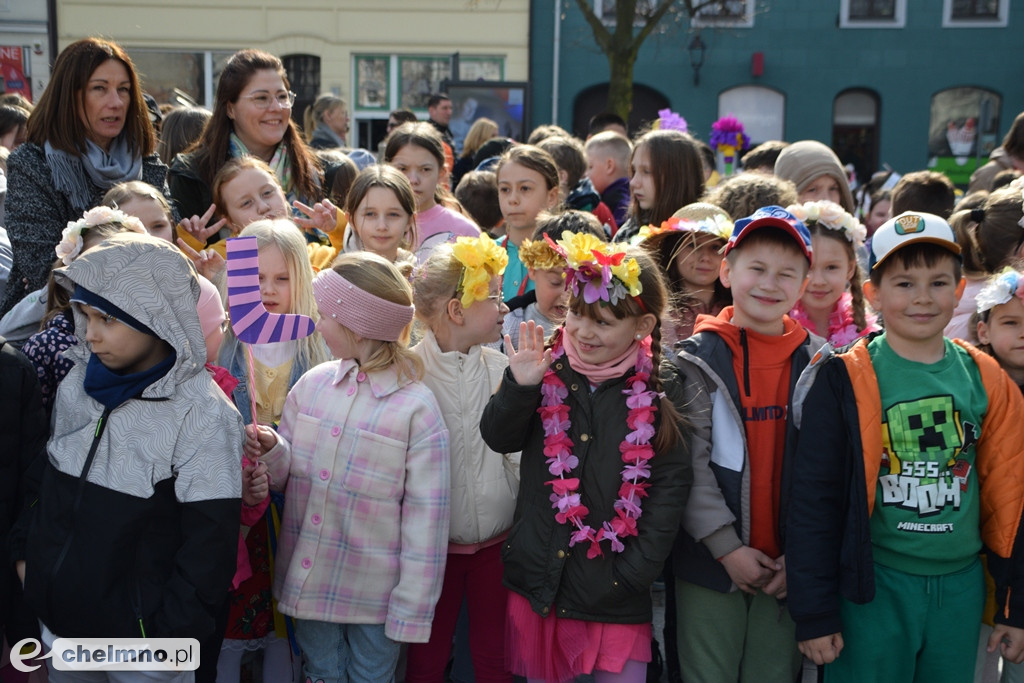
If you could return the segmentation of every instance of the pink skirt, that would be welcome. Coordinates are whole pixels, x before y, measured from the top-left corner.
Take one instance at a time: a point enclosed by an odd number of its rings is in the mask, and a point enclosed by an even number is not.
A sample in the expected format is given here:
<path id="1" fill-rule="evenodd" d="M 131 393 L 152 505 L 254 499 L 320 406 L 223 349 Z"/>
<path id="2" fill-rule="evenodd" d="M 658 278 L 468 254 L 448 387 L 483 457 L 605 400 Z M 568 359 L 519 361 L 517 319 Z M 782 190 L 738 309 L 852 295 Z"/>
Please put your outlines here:
<path id="1" fill-rule="evenodd" d="M 552 615 L 542 617 L 533 611 L 528 600 L 515 592 L 509 592 L 506 637 L 506 654 L 507 666 L 512 673 L 532 679 L 542 679 L 550 683 L 562 683 L 582 674 L 589 674 L 596 670 L 619 673 L 628 660 L 651 662 L 652 624 L 611 624 L 562 618 Z"/>

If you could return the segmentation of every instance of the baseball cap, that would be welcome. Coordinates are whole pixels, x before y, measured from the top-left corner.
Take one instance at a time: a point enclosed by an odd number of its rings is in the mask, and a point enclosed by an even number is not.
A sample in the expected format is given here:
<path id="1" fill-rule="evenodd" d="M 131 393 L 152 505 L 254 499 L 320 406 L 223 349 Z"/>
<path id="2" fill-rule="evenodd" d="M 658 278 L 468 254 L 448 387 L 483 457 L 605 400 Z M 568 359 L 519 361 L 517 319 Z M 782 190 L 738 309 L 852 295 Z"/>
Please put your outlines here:
<path id="1" fill-rule="evenodd" d="M 740 242 L 759 228 L 770 227 L 779 228 L 791 236 L 800 248 L 805 257 L 810 261 L 812 257 L 811 235 L 804 223 L 795 216 L 781 207 L 773 205 L 758 209 L 750 216 L 736 221 L 731 235 L 725 247 L 723 254 L 727 255 L 730 251 L 738 246 Z"/>
<path id="2" fill-rule="evenodd" d="M 879 227 L 871 238 L 871 252 L 869 256 L 869 272 L 892 254 L 905 246 L 915 243 L 928 243 L 935 244 L 946 249 L 958 257 L 962 250 L 957 243 L 952 229 L 946 220 L 934 214 L 908 211 L 888 220 Z"/>

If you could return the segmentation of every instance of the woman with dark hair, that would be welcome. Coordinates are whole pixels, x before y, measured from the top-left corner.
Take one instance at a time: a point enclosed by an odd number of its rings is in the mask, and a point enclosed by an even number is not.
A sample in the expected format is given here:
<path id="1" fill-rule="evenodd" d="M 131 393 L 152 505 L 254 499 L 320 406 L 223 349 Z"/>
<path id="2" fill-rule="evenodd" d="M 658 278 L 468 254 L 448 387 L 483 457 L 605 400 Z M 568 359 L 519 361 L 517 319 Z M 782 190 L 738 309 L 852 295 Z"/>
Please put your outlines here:
<path id="1" fill-rule="evenodd" d="M 170 191 L 182 217 L 201 216 L 212 204 L 212 181 L 218 170 L 228 159 L 250 155 L 261 159 L 273 169 L 289 201 L 298 199 L 310 205 L 320 199 L 321 173 L 317 159 L 304 142 L 298 128 L 290 117 L 295 95 L 289 89 L 289 83 L 282 62 L 275 56 L 252 48 L 234 53 L 220 75 L 213 113 L 200 138 L 186 153 L 179 154 L 171 166 L 169 177 Z"/>
<path id="2" fill-rule="evenodd" d="M 8 157 L 8 194 L 5 202 L 7 227 L 13 249 L 13 266 L 0 307 L 1 316 L 26 294 L 44 285 L 53 260 L 53 250 L 68 222 L 77 220 L 85 210 L 98 205 L 106 191 L 122 181 L 141 180 L 166 193 L 166 167 L 155 154 L 156 140 L 134 65 L 121 46 L 102 38 L 85 38 L 69 45 L 58 56 L 49 82 L 27 122 L 27 141 Z"/>

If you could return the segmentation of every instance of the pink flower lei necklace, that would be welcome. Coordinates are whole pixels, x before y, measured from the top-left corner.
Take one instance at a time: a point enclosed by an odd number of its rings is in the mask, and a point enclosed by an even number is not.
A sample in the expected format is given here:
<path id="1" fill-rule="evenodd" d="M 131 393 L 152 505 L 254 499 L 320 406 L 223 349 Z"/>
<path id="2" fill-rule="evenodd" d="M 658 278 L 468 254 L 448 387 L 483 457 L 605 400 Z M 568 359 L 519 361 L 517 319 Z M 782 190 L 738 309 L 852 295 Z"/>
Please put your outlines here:
<path id="1" fill-rule="evenodd" d="M 621 553 L 624 549 L 623 538 L 637 535 L 637 521 L 642 513 L 641 500 L 648 495 L 650 471 L 649 460 L 655 455 L 650 441 L 655 434 L 654 423 L 659 393 L 649 389 L 648 383 L 653 367 L 650 346 L 652 340 L 648 337 L 640 343 L 634 374 L 627 379 L 627 388 L 623 390 L 629 410 L 626 421 L 630 431 L 618 447 L 625 465 L 621 472 L 622 481 L 614 507 L 616 516 L 596 530 L 584 522 L 590 510 L 581 503 L 579 478 L 570 476 L 579 463 L 572 451 L 574 445 L 567 435 L 570 429 L 569 407 L 565 402 L 569 392 L 561 378 L 551 369 L 546 372 L 541 385 L 542 400 L 538 409 L 545 433 L 544 450 L 549 472 L 559 478 L 544 482 L 554 490 L 550 497 L 557 522 L 575 527 L 568 546 L 586 541 L 590 543 L 587 553 L 588 560 L 604 555 L 600 543 L 607 540 L 613 552 Z M 552 350 L 552 360 L 563 357 L 564 350 L 560 338 Z"/>
<path id="2" fill-rule="evenodd" d="M 866 324 L 864 328 L 859 331 L 853 318 L 852 297 L 849 292 L 844 292 L 840 297 L 829 317 L 829 327 L 827 331 L 826 338 L 834 348 L 840 348 L 876 330 L 876 317 L 865 311 Z M 788 315 L 805 328 L 820 335 L 822 331 L 816 330 L 800 300 Z"/>

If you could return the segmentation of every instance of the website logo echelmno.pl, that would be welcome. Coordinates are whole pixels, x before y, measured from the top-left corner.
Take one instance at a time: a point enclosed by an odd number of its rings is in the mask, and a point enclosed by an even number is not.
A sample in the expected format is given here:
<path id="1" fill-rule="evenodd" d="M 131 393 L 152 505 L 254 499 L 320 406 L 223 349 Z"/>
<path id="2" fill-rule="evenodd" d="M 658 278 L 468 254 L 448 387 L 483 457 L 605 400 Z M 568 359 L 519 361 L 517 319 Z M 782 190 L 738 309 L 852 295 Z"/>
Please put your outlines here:
<path id="1" fill-rule="evenodd" d="M 61 671 L 196 671 L 199 665 L 199 641 L 192 638 L 148 638 L 144 639 L 126 638 L 56 638 L 49 653 L 42 654 L 42 646 L 38 640 L 29 638 L 19 641 L 11 648 L 10 657 L 11 665 L 20 672 L 32 672 L 44 664 L 41 660 L 50 659 L 54 669 Z M 27 663 L 34 660 L 40 663 L 34 664 Z"/>

